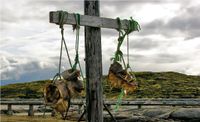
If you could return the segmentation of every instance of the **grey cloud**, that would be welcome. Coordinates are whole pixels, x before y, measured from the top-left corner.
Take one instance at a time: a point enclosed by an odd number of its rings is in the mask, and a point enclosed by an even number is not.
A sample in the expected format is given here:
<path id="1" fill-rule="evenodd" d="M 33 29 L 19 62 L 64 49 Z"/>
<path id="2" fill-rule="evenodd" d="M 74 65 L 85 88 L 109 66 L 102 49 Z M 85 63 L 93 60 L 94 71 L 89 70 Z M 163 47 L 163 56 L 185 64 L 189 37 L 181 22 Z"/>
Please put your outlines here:
<path id="1" fill-rule="evenodd" d="M 126 8 L 128 6 L 135 4 L 140 4 L 151 3 L 156 4 L 156 3 L 160 4 L 165 3 L 169 3 L 173 1 L 168 0 L 162 1 L 164 0 L 103 0 L 99 2 L 102 2 L 102 5 L 109 5 L 107 4 L 117 6 L 122 6 L 119 8 Z"/>
<path id="2" fill-rule="evenodd" d="M 153 20 L 155 21 L 142 25 L 141 26 L 142 29 L 138 35 L 142 36 L 142 35 L 144 36 L 145 35 L 160 34 L 166 36 L 166 37 L 177 36 L 177 34 L 175 32 L 178 30 L 173 30 L 166 26 L 168 25 L 162 20 Z"/>
<path id="3" fill-rule="evenodd" d="M 131 53 L 130 58 L 134 63 L 135 61 L 138 62 L 146 63 L 161 64 L 167 64 L 176 63 L 180 63 L 184 61 L 189 60 L 189 59 L 184 56 L 165 53 L 159 53 L 157 54 L 148 55 L 142 54 L 132 54 Z"/>
<path id="4" fill-rule="evenodd" d="M 185 61 L 184 58 L 184 56 L 170 54 L 164 53 L 166 54 L 159 54 L 155 57 L 154 62 L 157 63 L 179 63 L 183 61 Z"/>
<path id="5" fill-rule="evenodd" d="M 186 39 L 191 38 L 199 37 L 200 35 L 200 15 L 198 14 L 196 14 L 200 11 L 200 7 L 198 6 L 194 7 L 191 7 L 184 10 L 186 11 L 182 10 L 184 11 L 180 14 L 171 19 L 169 22 L 164 22 L 164 20 L 154 20 L 154 21 L 147 24 L 142 27 L 143 28 L 140 34 L 140 35 L 157 34 L 161 34 L 167 36 L 167 37 L 172 36 L 177 36 L 177 34 L 181 34 L 178 36 L 182 36 L 186 38 Z"/>
<path id="6" fill-rule="evenodd" d="M 19 62 L 15 59 L 8 59 L 8 60 L 11 64 L 15 64 Z"/>
<path id="7" fill-rule="evenodd" d="M 176 17 L 169 22 L 168 25 L 169 28 L 177 30 L 182 31 L 186 34 L 188 34 L 188 37 L 191 38 L 197 37 L 200 36 L 200 15 L 198 14 L 197 14 L 200 10 L 200 6 L 195 6 L 197 7 L 192 7 L 185 10 L 187 11 L 182 14 Z"/>
<path id="8" fill-rule="evenodd" d="M 48 0 L 43 0 L 37 1 L 39 0 L 34 1 L 30 0 L 16 0 L 16 2 L 5 2 L 5 0 L 3 0 L 4 5 L 2 5 L 1 10 L 2 15 L 1 20 L 2 22 L 9 23 L 14 23 L 32 21 L 48 21 L 49 15 L 48 17 L 49 11 L 62 10 L 64 10 L 69 9 L 66 11 L 73 12 L 79 12 L 79 13 L 83 11 L 83 2 L 76 1 L 72 1 L 54 0 L 46 1 Z"/>
<path id="9" fill-rule="evenodd" d="M 149 50 L 153 48 L 157 48 L 159 45 L 159 43 L 155 41 L 151 41 L 153 40 L 149 38 L 142 38 L 144 39 L 141 39 L 137 40 L 139 39 L 135 40 L 133 39 L 132 43 L 131 41 L 130 43 L 130 47 L 131 49 L 144 50 Z"/>
<path id="10" fill-rule="evenodd" d="M 69 12 L 80 12 L 82 13 L 84 8 L 83 8 L 84 6 L 83 1 L 73 0 L 44 0 L 40 1 L 30 1 L 26 4 L 29 5 L 31 4 L 35 6 L 45 7 L 52 8 L 50 9 L 49 10 L 49 11 L 62 10 L 67 10 Z"/>
<path id="11" fill-rule="evenodd" d="M 110 36 L 115 37 L 116 37 L 117 40 L 118 33 L 117 30 L 107 29 L 103 29 L 102 27 L 101 32 L 102 30 L 102 36 L 104 36 L 109 37 L 107 36 L 112 37 Z"/>
<path id="12" fill-rule="evenodd" d="M 133 16 L 130 14 L 137 13 L 137 9 L 138 11 L 143 5 L 150 4 L 159 4 L 174 3 L 174 1 L 168 0 L 102 0 L 101 2 L 100 0 L 100 5 L 102 9 L 101 14 L 104 16 L 114 17 L 118 17 L 123 16 L 129 14 L 129 16 Z M 134 11 L 130 11 L 129 8 L 134 8 Z M 113 12 L 116 13 L 117 14 L 112 14 L 114 13 Z M 112 12 L 110 11 L 114 11 Z"/>
<path id="13" fill-rule="evenodd" d="M 36 72 L 42 70 L 50 69 L 51 70 L 55 70 L 55 61 L 48 61 L 50 62 L 44 61 L 40 61 L 26 58 L 11 56 L 13 57 L 9 56 L 2 55 L 1 58 L 1 65 L 4 67 L 1 67 L 1 76 L 2 74 L 1 80 L 13 80 L 20 79 L 21 76 L 27 73 Z"/>
<path id="14" fill-rule="evenodd" d="M 130 64 L 132 62 L 140 62 L 145 63 L 143 62 L 148 62 L 148 57 L 144 55 L 140 54 L 130 54 L 129 56 L 130 60 Z M 128 55 L 124 54 L 125 57 Z"/>
<path id="15" fill-rule="evenodd" d="M 134 63 L 132 62 L 136 62 L 145 63 L 146 61 L 146 63 L 150 61 L 148 56 L 141 54 L 134 53 L 134 55 L 132 52 L 130 55 L 129 53 L 130 64 Z M 125 53 L 124 56 L 125 60 L 127 56 Z"/>
<path id="16" fill-rule="evenodd" d="M 15 15 L 17 14 L 13 14 L 13 11 L 9 9 L 5 9 L 7 10 L 2 11 L 1 22 L 10 23 L 16 23 L 19 19 L 20 18 Z"/>
<path id="17" fill-rule="evenodd" d="M 28 71 L 34 70 L 35 69 L 42 69 L 41 65 L 39 63 L 41 62 L 31 61 L 23 65 L 23 70 Z"/>

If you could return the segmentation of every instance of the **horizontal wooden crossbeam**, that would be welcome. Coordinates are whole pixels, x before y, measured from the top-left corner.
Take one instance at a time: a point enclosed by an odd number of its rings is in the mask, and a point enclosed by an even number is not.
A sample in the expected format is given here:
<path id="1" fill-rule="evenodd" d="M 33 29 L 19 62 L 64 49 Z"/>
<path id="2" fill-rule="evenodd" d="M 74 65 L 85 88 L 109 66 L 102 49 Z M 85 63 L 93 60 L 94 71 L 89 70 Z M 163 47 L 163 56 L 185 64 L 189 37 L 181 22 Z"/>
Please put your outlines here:
<path id="1" fill-rule="evenodd" d="M 80 25 L 83 26 L 97 27 L 104 28 L 116 29 L 120 28 L 118 26 L 117 20 L 115 19 L 106 18 L 93 16 L 84 15 L 80 15 Z M 58 24 L 59 22 L 59 12 L 57 11 L 51 11 L 49 15 L 50 21 L 50 23 L 53 23 Z M 74 14 L 70 13 L 68 13 L 68 16 L 64 18 L 64 24 L 68 24 L 72 25 L 76 24 L 76 23 L 75 19 Z M 128 25 L 129 25 L 129 21 L 127 20 L 121 20 L 121 29 L 127 29 Z"/>

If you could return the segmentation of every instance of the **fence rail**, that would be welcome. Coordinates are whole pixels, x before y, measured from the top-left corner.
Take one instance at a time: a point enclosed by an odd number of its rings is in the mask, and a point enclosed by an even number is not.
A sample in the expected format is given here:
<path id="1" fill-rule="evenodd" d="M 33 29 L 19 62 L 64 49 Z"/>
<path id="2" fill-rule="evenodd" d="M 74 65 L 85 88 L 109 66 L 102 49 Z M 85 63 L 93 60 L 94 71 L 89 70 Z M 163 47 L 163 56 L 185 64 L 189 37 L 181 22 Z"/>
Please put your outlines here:
<path id="1" fill-rule="evenodd" d="M 127 100 L 123 100 L 121 103 L 121 105 L 128 106 L 138 106 L 138 108 L 141 108 L 141 106 L 200 106 L 200 99 L 173 99 L 169 98 L 171 99 L 141 99 Z M 12 115 L 13 111 L 12 109 L 12 105 L 29 105 L 28 115 L 31 116 L 35 115 L 34 114 L 33 106 L 36 105 L 45 105 L 44 101 L 41 99 L 1 99 L 0 102 L 1 105 L 8 105 L 7 110 L 9 115 Z M 71 104 L 73 105 L 77 105 L 81 106 L 86 103 L 85 102 L 85 101 L 80 99 L 74 99 Z M 109 101 L 105 100 L 104 103 L 109 106 L 117 104 L 116 103 L 116 101 Z"/>

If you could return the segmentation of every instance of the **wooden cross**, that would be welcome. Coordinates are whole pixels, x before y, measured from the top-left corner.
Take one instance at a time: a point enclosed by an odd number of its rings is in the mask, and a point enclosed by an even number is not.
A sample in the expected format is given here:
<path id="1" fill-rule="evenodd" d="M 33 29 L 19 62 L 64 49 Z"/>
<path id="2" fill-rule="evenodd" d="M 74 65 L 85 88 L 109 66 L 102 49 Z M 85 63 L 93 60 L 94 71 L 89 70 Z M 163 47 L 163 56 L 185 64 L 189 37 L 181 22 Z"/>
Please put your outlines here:
<path id="1" fill-rule="evenodd" d="M 101 29 L 99 28 L 103 28 L 118 29 L 119 27 L 116 19 L 104 18 L 99 17 L 99 1 L 97 0 L 92 1 L 88 0 L 84 0 L 84 9 L 85 15 L 80 15 L 80 26 L 85 26 L 85 50 L 86 58 L 85 56 L 86 66 L 86 112 L 87 118 L 86 118 L 88 122 L 103 122 L 103 111 L 102 82 L 102 60 L 101 39 Z M 50 11 L 50 23 L 54 23 L 57 24 L 59 23 L 59 12 L 54 11 Z M 67 17 L 64 18 L 64 24 L 68 24 L 75 25 L 76 23 L 76 19 L 75 21 L 74 14 L 69 13 Z M 126 20 L 122 20 L 121 23 L 121 29 L 127 29 L 127 25 L 130 23 Z"/>

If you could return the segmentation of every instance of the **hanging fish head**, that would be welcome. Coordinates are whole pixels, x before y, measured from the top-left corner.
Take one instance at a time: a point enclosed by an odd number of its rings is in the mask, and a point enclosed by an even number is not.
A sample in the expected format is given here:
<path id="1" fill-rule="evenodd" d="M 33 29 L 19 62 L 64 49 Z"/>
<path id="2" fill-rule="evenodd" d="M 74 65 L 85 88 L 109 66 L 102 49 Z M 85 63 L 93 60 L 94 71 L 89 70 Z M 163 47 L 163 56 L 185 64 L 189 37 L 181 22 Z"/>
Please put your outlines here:
<path id="1" fill-rule="evenodd" d="M 73 86 L 76 91 L 80 93 L 81 92 L 84 90 L 83 83 L 83 81 L 81 80 L 77 80 L 73 82 Z"/>
<path id="2" fill-rule="evenodd" d="M 75 95 L 79 94 L 84 90 L 83 81 L 78 79 L 78 80 L 71 81 L 67 81 L 68 87 L 72 96 L 77 96 Z"/>

